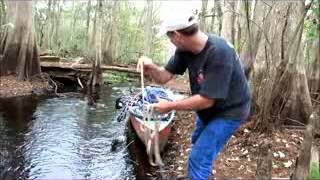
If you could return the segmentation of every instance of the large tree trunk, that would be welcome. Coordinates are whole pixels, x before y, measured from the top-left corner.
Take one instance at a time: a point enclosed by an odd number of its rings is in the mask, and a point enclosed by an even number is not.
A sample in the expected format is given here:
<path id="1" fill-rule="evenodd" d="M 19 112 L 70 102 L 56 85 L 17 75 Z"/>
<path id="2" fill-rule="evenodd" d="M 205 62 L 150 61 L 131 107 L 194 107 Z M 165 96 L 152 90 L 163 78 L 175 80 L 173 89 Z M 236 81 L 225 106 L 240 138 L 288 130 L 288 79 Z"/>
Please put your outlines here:
<path id="1" fill-rule="evenodd" d="M 255 68 L 253 72 L 251 77 L 253 86 L 253 99 L 254 109 L 257 110 L 256 113 L 262 113 L 262 109 L 265 107 L 265 103 L 269 101 L 270 97 L 272 96 L 271 92 L 273 88 L 272 85 L 274 80 L 279 80 L 281 76 L 275 76 L 280 71 L 274 67 L 280 67 L 278 63 L 283 62 L 281 56 L 281 49 L 286 49 L 288 45 L 288 21 L 290 18 L 290 12 L 291 3 L 273 2 L 267 1 L 268 6 L 264 6 L 272 11 L 268 10 L 269 16 L 268 18 L 265 18 L 265 22 L 259 29 L 259 31 L 262 31 L 261 36 L 261 40 L 259 49 L 257 54 L 254 56 L 257 61 L 255 64 Z M 279 33 L 279 31 L 283 32 L 285 33 Z M 282 45 L 285 48 L 281 48 Z M 249 46 L 245 46 L 246 48 Z"/>
<path id="2" fill-rule="evenodd" d="M 90 86 L 89 88 L 96 86 L 102 85 L 102 73 L 101 69 L 102 51 L 101 45 L 102 39 L 102 1 L 100 0 L 96 3 L 98 3 L 97 10 L 96 28 L 95 39 L 95 60 L 92 66 L 92 70 L 90 78 L 88 82 L 88 86 Z"/>
<path id="3" fill-rule="evenodd" d="M 14 23 L 15 19 L 16 11 L 14 8 L 9 8 L 10 5 L 7 2 L 8 9 L 7 7 L 6 17 L 4 17 L 6 22 L 6 25 L 3 26 L 3 30 L 1 36 L 0 53 L 1 54 L 3 55 L 6 47 L 9 36 L 9 31 L 12 31 L 14 27 Z M 4 4 L 3 4 L 4 6 L 6 5 Z M 2 2 L 4 3 L 3 0 Z M 1 75 L 1 71 L 0 73 Z"/>
<path id="4" fill-rule="evenodd" d="M 115 59 L 117 59 L 119 52 L 119 35 L 118 31 L 119 27 L 119 19 L 120 5 L 120 1 L 113 1 L 109 3 L 112 3 L 110 7 L 111 11 L 110 19 L 108 23 L 107 24 L 107 28 L 105 29 L 109 31 L 107 33 L 103 33 L 107 36 L 105 37 L 104 38 L 104 45 L 105 45 L 102 50 L 103 58 L 103 63 L 106 64 L 112 64 Z"/>
<path id="5" fill-rule="evenodd" d="M 289 2 L 293 4 L 289 19 L 293 22 L 287 23 L 289 32 L 290 42 L 286 48 L 287 49 L 283 59 L 276 69 L 278 73 L 269 82 L 266 86 L 271 88 L 264 90 L 265 94 L 264 104 L 261 111 L 262 117 L 258 122 L 258 126 L 264 129 L 270 129 L 269 125 L 275 125 L 275 127 L 280 127 L 284 123 L 290 122 L 290 123 L 294 122 L 297 124 L 306 124 L 311 112 L 312 108 L 305 70 L 303 54 L 303 40 L 302 38 L 304 19 L 306 12 L 303 2 Z M 279 73 L 283 66 L 285 67 L 283 73 Z M 280 54 L 278 49 L 274 54 Z M 298 19 L 292 17 L 294 17 L 301 17 Z"/>
<path id="6" fill-rule="evenodd" d="M 267 33 L 269 28 L 268 20 L 267 22 L 266 19 L 269 19 L 268 18 L 273 7 L 265 6 L 264 7 L 263 2 L 259 1 L 253 4 L 250 4 L 249 0 L 244 2 L 245 11 L 245 15 L 246 33 L 245 38 L 246 36 L 246 41 L 244 44 L 240 54 L 243 60 L 246 74 L 247 78 L 249 79 L 251 73 L 254 67 L 253 67 L 256 60 L 256 58 L 259 48 L 263 33 Z M 264 42 L 268 43 L 268 41 Z"/>
<path id="7" fill-rule="evenodd" d="M 13 74 L 17 75 L 18 79 L 21 80 L 28 79 L 29 77 L 40 73 L 40 67 L 38 51 L 35 39 L 33 26 L 32 5 L 33 1 L 9 1 L 9 6 L 8 6 L 10 13 L 14 14 L 14 16 L 10 16 L 10 23 L 14 24 L 14 28 L 9 32 L 8 37 L 4 51 L 1 73 L 4 75 Z"/>

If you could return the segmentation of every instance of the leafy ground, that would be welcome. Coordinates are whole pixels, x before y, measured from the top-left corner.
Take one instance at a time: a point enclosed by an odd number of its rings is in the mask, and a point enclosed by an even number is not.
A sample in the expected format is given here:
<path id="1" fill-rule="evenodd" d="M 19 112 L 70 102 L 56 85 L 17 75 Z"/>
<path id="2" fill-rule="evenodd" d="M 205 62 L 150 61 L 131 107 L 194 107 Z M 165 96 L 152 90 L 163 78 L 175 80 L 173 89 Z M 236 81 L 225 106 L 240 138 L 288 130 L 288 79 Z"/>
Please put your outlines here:
<path id="1" fill-rule="evenodd" d="M 17 96 L 29 95 L 33 93 L 42 91 L 47 88 L 47 83 L 43 81 L 38 80 L 28 81 L 18 81 L 16 77 L 12 76 L 4 76 L 0 77 L 0 97 L 3 98 Z"/>
<path id="2" fill-rule="evenodd" d="M 288 129 L 281 132 L 275 132 L 269 137 L 265 134 L 252 131 L 251 122 L 243 124 L 237 132 L 229 141 L 214 163 L 214 168 L 212 171 L 212 175 L 220 179 L 241 178 L 254 178 L 255 176 L 257 160 L 257 155 L 259 144 L 265 139 L 271 139 L 273 160 L 272 165 L 272 177 L 279 178 L 289 178 L 290 175 L 294 168 L 296 158 L 298 154 L 299 147 L 303 139 L 302 136 L 302 132 L 289 130 Z M 169 166 L 168 176 L 173 177 L 187 175 L 187 166 L 188 158 L 191 148 L 191 135 L 194 125 L 194 121 L 191 113 L 185 112 L 181 112 L 178 116 L 174 124 L 173 134 L 168 145 L 167 151 L 164 153 L 163 158 L 167 166 Z"/>

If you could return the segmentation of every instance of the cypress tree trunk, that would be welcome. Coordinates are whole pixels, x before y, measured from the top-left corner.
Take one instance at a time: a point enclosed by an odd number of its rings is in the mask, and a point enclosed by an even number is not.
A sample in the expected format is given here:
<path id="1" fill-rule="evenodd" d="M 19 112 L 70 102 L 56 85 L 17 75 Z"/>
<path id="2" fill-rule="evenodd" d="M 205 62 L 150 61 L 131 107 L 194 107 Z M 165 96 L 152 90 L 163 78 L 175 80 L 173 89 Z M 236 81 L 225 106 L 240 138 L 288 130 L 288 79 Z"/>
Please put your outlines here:
<path id="1" fill-rule="evenodd" d="M 257 127 L 263 128 L 265 130 L 276 127 L 281 127 L 284 123 L 297 124 L 306 124 L 311 113 L 312 107 L 311 101 L 306 75 L 306 71 L 304 66 L 303 45 L 304 40 L 302 35 L 303 31 L 304 18 L 306 13 L 306 9 L 302 2 L 290 2 L 291 3 L 290 17 L 286 17 L 293 22 L 286 22 L 287 26 L 284 34 L 290 39 L 290 43 L 285 48 L 285 43 L 281 46 L 286 49 L 285 54 L 280 57 L 281 61 L 273 72 L 275 74 L 266 85 L 264 91 L 264 98 L 261 108 L 261 118 L 259 118 Z M 285 50 L 280 50 L 272 52 L 275 54 L 281 54 L 280 52 Z M 291 17 L 301 17 L 298 19 Z M 286 38 L 282 38 L 283 41 Z"/>
<path id="2" fill-rule="evenodd" d="M 34 34 L 33 20 L 32 11 L 32 1 L 9 1 L 8 4 L 9 12 L 14 16 L 7 16 L 11 19 L 8 21 L 15 25 L 8 33 L 8 38 L 6 41 L 4 50 L 3 59 L 1 70 L 2 75 L 7 75 L 12 74 L 17 76 L 19 80 L 23 80 L 27 79 L 31 76 L 41 73 L 38 50 Z"/>

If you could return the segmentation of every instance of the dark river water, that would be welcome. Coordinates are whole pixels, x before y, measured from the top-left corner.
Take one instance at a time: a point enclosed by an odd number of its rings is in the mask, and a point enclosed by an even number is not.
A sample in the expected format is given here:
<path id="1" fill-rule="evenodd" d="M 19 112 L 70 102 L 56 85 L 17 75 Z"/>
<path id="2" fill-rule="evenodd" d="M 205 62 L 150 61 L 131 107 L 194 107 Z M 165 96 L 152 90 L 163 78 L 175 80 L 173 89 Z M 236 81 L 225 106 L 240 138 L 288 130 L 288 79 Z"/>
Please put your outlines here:
<path id="1" fill-rule="evenodd" d="M 89 105 L 88 98 L 84 96 L 48 97 L 31 97 L 33 96 L 5 99 L 0 99 L 0 179 L 130 179 L 134 178 L 133 174 L 133 165 L 130 161 L 125 141 L 125 127 L 124 122 L 118 122 L 116 119 L 117 112 L 114 107 L 114 103 L 115 99 L 128 90 L 128 86 L 119 86 L 115 87 L 103 87 L 98 94 L 97 104 L 95 106 Z M 120 142 L 124 141 L 115 151 L 111 151 L 111 144 L 114 139 L 120 139 Z"/>

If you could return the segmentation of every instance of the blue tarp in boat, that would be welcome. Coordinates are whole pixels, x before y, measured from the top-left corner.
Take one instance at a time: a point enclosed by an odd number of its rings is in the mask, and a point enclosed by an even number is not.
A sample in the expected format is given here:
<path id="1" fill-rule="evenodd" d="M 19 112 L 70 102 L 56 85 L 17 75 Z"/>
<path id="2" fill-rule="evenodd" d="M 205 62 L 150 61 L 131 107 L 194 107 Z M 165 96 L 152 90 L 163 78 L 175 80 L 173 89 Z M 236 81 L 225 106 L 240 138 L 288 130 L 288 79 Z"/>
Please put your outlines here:
<path id="1" fill-rule="evenodd" d="M 145 88 L 144 93 L 144 102 L 145 104 L 143 106 L 142 95 L 139 96 L 137 101 L 134 105 L 129 108 L 129 112 L 133 115 L 140 119 L 144 118 L 143 117 L 143 107 L 146 107 L 146 105 L 156 103 L 158 102 L 158 98 L 166 99 L 166 100 L 170 101 L 174 101 L 174 94 L 170 90 L 159 87 L 151 87 L 149 86 Z M 151 120 L 159 119 L 162 121 L 168 121 L 171 116 L 172 115 L 170 114 L 175 112 L 170 112 L 166 114 L 160 115 L 159 113 L 153 112 L 151 115 Z"/>

